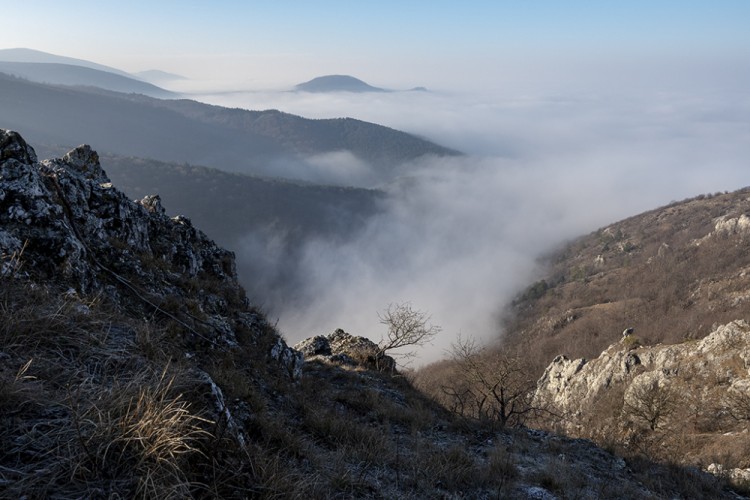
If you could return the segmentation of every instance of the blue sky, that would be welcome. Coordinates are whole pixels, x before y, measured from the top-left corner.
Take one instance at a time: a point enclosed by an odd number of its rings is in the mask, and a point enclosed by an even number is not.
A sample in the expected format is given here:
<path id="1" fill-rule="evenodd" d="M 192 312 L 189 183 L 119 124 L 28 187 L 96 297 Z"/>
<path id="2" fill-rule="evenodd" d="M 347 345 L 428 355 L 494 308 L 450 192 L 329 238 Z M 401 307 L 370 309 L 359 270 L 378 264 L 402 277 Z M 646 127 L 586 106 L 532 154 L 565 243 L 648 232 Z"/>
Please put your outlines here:
<path id="1" fill-rule="evenodd" d="M 506 72 L 529 66 L 545 66 L 548 62 L 649 57 L 680 61 L 725 58 L 737 61 L 750 60 L 750 2 L 742 0 L 622 1 L 394 1 L 363 2 L 341 1 L 134 1 L 126 2 L 79 0 L 70 1 L 32 0 L 4 4 L 0 48 L 27 47 L 115 66 L 132 72 L 155 68 L 197 76 L 210 75 L 262 83 L 303 80 L 324 73 L 349 73 L 394 83 L 435 85 L 440 77 L 457 84 L 480 77 L 494 79 Z"/>

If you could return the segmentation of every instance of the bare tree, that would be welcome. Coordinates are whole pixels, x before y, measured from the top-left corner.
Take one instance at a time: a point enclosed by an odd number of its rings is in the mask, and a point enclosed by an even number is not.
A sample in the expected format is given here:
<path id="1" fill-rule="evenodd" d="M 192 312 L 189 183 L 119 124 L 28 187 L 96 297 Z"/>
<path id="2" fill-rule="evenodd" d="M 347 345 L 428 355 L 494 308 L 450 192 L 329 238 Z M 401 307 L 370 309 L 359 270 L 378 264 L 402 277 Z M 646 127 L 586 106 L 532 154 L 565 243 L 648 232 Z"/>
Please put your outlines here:
<path id="1" fill-rule="evenodd" d="M 743 387 L 731 387 L 726 393 L 723 400 L 726 410 L 732 418 L 738 421 L 750 421 L 750 385 Z"/>
<path id="2" fill-rule="evenodd" d="M 387 332 L 378 345 L 378 350 L 376 358 L 376 366 L 380 369 L 379 361 L 385 356 L 386 352 L 410 346 L 421 346 L 429 342 L 443 329 L 439 326 L 430 323 L 430 316 L 423 312 L 412 308 L 411 303 L 402 303 L 400 304 L 391 304 L 382 312 L 378 313 L 379 322 L 387 327 Z M 402 357 L 413 357 L 417 353 L 413 351 L 396 353 Z"/>
<path id="3" fill-rule="evenodd" d="M 659 384 L 659 379 L 633 384 L 625 395 L 623 406 L 623 412 L 635 420 L 646 424 L 653 432 L 664 425 L 678 408 L 679 400 L 677 393 L 668 386 Z"/>
<path id="4" fill-rule="evenodd" d="M 497 423 L 500 427 L 522 425 L 529 416 L 541 410 L 532 404 L 532 397 L 536 384 L 519 358 L 507 355 L 501 351 L 477 346 L 476 342 L 470 338 L 464 339 L 460 337 L 452 347 L 452 359 L 455 364 L 454 376 L 441 386 L 448 407 L 453 411 L 464 416 Z"/>

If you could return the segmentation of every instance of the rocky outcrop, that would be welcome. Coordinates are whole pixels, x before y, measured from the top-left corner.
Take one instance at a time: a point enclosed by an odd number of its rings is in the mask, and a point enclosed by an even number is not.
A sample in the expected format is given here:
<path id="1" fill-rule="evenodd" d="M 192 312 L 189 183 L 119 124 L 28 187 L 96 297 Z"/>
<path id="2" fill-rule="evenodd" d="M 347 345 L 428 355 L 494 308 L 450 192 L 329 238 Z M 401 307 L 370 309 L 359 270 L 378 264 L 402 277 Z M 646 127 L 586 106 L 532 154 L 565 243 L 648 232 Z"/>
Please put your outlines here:
<path id="1" fill-rule="evenodd" d="M 727 462 L 719 466 L 727 468 L 749 468 L 750 464 L 745 451 L 750 444 L 750 325 L 743 319 L 713 328 L 713 332 L 701 340 L 688 340 L 675 345 L 640 346 L 635 336 L 629 335 L 607 349 L 597 358 L 571 360 L 562 355 L 554 359 L 538 382 L 534 400 L 537 406 L 546 408 L 556 415 L 555 425 L 570 435 L 617 443 L 627 449 L 649 449 L 649 453 L 663 453 L 665 458 L 689 465 L 705 466 L 714 461 L 719 449 Z M 692 442 L 700 442 L 701 446 L 685 445 Z"/>
<path id="2" fill-rule="evenodd" d="M 558 356 L 547 368 L 538 383 L 535 399 L 548 403 L 572 416 L 580 415 L 607 391 L 616 386 L 627 387 L 649 378 L 682 380 L 687 377 L 698 377 L 704 379 L 711 377 L 727 378 L 728 387 L 741 386 L 750 381 L 750 326 L 742 319 L 717 328 L 710 335 L 699 341 L 687 341 L 681 344 L 630 348 L 633 344 L 627 337 L 607 349 L 596 359 L 589 361 L 583 359 L 571 360 L 564 356 Z"/>
<path id="3" fill-rule="evenodd" d="M 328 362 L 352 367 L 357 366 L 378 369 L 384 371 L 392 371 L 395 367 L 395 360 L 381 352 L 377 344 L 364 337 L 351 335 L 340 328 L 327 336 L 317 336 L 306 339 L 295 345 L 294 349 L 302 353 L 306 360 L 324 360 Z"/>
<path id="4" fill-rule="evenodd" d="M 237 344 L 237 331 L 262 332 L 265 319 L 253 312 L 237 280 L 233 254 L 217 245 L 182 216 L 168 217 L 157 195 L 134 203 L 113 186 L 100 164 L 97 153 L 85 145 L 72 150 L 62 158 L 38 162 L 34 150 L 15 132 L 0 129 L 0 270 L 5 276 L 42 281 L 71 289 L 83 294 L 104 294 L 122 307 L 139 311 L 144 316 L 166 316 L 183 325 L 189 345 L 228 349 Z M 299 376 L 302 356 L 288 348 L 279 336 L 269 353 L 294 376 Z"/>

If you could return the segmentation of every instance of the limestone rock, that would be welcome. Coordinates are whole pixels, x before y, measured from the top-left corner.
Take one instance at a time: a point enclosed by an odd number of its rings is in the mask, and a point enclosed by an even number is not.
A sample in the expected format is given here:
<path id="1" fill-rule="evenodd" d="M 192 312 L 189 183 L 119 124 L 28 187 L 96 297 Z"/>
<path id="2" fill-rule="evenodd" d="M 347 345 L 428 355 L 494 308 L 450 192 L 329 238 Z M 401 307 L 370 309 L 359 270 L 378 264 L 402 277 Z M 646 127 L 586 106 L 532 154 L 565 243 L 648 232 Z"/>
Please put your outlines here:
<path id="1" fill-rule="evenodd" d="M 673 383 L 684 391 L 706 398 L 712 397 L 712 391 L 726 391 L 719 383 L 713 388 L 705 388 L 704 380 L 726 380 L 728 387 L 750 387 L 750 325 L 742 319 L 716 328 L 711 334 L 699 341 L 689 341 L 675 345 L 660 345 L 631 349 L 622 341 L 612 345 L 597 358 L 589 361 L 584 359 L 570 360 L 564 356 L 557 356 L 547 368 L 537 384 L 534 399 L 538 405 L 553 407 L 568 417 L 567 430 L 574 433 L 582 427 L 588 419 L 597 418 L 592 412 L 596 402 L 602 400 L 608 392 L 621 391 L 625 400 L 638 387 L 651 384 L 663 387 Z"/>
<path id="2" fill-rule="evenodd" d="M 385 371 L 389 371 L 395 369 L 395 361 L 392 357 L 379 353 L 378 345 L 364 337 L 351 335 L 340 328 L 327 336 L 317 336 L 306 339 L 295 345 L 294 349 L 300 351 L 306 359 L 321 359 L 337 364 L 375 368 Z"/>
<path id="3" fill-rule="evenodd" d="M 158 196 L 150 196 L 136 203 L 113 187 L 100 163 L 98 154 L 87 145 L 80 146 L 60 158 L 38 162 L 34 150 L 15 132 L 0 129 L 0 273 L 21 278 L 44 280 L 83 294 L 105 294 L 123 307 L 141 312 L 144 317 L 166 315 L 186 327 L 191 342 L 215 349 L 235 347 L 237 329 L 261 332 L 266 327 L 249 312 L 249 305 L 238 282 L 233 253 L 218 246 L 186 218 L 167 216 Z M 301 355 L 289 348 L 279 336 L 268 354 L 293 376 L 298 376 L 301 364 Z"/>

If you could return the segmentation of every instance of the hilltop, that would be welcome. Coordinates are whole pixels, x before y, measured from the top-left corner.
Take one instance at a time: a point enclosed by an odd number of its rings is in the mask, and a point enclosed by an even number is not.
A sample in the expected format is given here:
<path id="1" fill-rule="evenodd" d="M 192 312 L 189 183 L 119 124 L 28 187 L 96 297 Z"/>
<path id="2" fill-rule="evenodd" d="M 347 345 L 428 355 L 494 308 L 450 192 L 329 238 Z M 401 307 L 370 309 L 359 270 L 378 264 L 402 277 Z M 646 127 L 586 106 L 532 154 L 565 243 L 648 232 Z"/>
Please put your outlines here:
<path id="1" fill-rule="evenodd" d="M 314 78 L 312 80 L 296 85 L 295 90 L 299 91 L 316 93 L 337 92 L 353 92 L 357 93 L 370 92 L 387 92 L 384 89 L 372 86 L 361 80 L 349 75 L 327 75 Z"/>
<path id="2" fill-rule="evenodd" d="M 456 417 L 416 391 L 401 374 L 376 370 L 366 352 L 336 352 L 347 356 L 315 356 L 290 349 L 260 311 L 250 305 L 237 281 L 233 254 L 215 245 L 184 216 L 168 216 L 157 195 L 133 202 L 113 186 L 91 147 L 81 146 L 56 159 L 38 161 L 35 151 L 17 134 L 3 129 L 0 133 L 0 356 L 0 485 L 8 496 L 71 498 L 138 497 L 294 498 L 339 497 L 377 498 L 500 497 L 512 498 L 605 497 L 637 498 L 687 496 L 729 497 L 720 481 L 693 469 L 666 468 L 648 462 L 628 463 L 586 441 L 568 439 L 539 431 L 500 429 Z M 369 345 L 342 330 L 327 338 L 338 347 Z"/>

